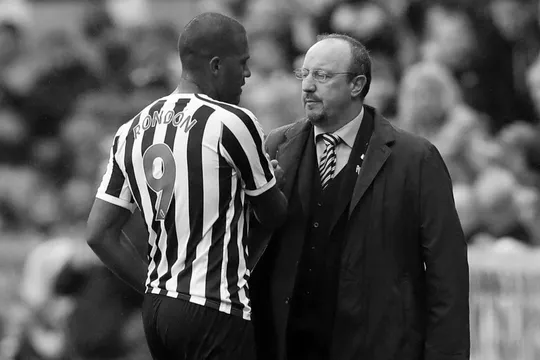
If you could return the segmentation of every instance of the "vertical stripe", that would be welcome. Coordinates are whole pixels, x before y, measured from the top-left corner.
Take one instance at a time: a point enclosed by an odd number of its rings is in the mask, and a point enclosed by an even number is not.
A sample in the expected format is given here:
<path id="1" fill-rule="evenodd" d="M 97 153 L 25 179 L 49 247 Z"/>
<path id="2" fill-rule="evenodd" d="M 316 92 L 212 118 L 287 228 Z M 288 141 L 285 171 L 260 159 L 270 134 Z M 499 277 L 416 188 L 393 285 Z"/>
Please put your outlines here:
<path id="1" fill-rule="evenodd" d="M 186 248 L 186 256 L 184 272 L 179 280 L 178 291 L 190 295 L 190 288 L 193 263 L 195 259 L 197 246 L 203 235 L 203 212 L 204 198 L 203 179 L 202 148 L 204 131 L 209 117 L 215 110 L 203 104 L 192 116 L 197 122 L 193 128 L 189 131 L 187 147 L 187 164 L 188 186 L 190 234 Z"/>
<path id="2" fill-rule="evenodd" d="M 169 296 L 176 297 L 181 293 L 185 295 L 190 293 L 182 292 L 178 285 L 179 278 L 183 276 L 183 272 L 185 265 L 187 243 L 190 234 L 189 217 L 189 193 L 187 169 L 187 146 L 189 133 L 183 131 L 176 133 L 174 144 L 174 154 L 177 167 L 175 191 L 175 209 L 175 227 L 178 246 L 176 256 L 176 261 L 170 265 L 171 278 L 166 283 L 166 287 Z M 190 104 L 184 111 L 185 114 L 189 114 L 200 105 L 196 102 Z"/>
<path id="3" fill-rule="evenodd" d="M 244 124 L 247 128 L 255 144 L 258 151 L 259 161 L 261 165 L 264 170 L 265 177 L 267 181 L 270 181 L 273 177 L 272 173 L 269 167 L 264 165 L 268 163 L 268 162 L 265 156 L 264 149 L 261 138 L 254 122 L 250 115 L 249 115 L 241 109 L 225 103 L 213 101 L 202 97 L 198 95 L 194 95 L 199 99 L 210 103 L 220 107 L 232 113 L 238 117 Z"/>
<path id="4" fill-rule="evenodd" d="M 225 149 L 240 172 L 241 177 L 245 185 L 246 189 L 253 190 L 257 189 L 249 161 L 249 160 L 241 145 L 233 134 L 228 127 L 224 126 L 223 129 L 223 137 L 222 142 Z"/>
<path id="5" fill-rule="evenodd" d="M 128 178 L 129 184 L 135 200 L 144 218 L 144 213 L 145 209 L 143 208 L 139 188 L 135 176 L 134 168 L 132 158 L 132 154 L 134 142 L 134 136 L 132 135 L 133 129 L 139 122 L 140 118 L 140 113 L 132 121 L 132 123 L 127 134 L 126 140 L 124 160 L 124 164 Z"/>
<path id="6" fill-rule="evenodd" d="M 172 271 L 171 266 L 178 260 L 178 241 L 176 227 L 176 196 L 173 197 L 164 223 L 167 241 L 167 247 L 165 253 L 165 257 L 169 266 L 166 273 L 160 278 L 159 286 L 162 290 L 167 288 L 167 282 L 172 278 Z M 168 123 L 166 131 L 164 142 L 172 151 L 175 155 L 175 141 L 178 128 Z M 182 112 L 191 99 L 178 99 L 173 107 L 175 114 Z M 163 112 L 170 111 L 167 107 Z M 182 180 L 176 178 L 176 183 Z M 176 184 L 175 185 L 175 191 L 176 189 Z"/>
<path id="7" fill-rule="evenodd" d="M 222 251 L 223 261 L 221 271 L 220 296 L 222 300 L 222 305 L 220 306 L 220 310 L 227 313 L 231 314 L 231 299 L 229 291 L 229 285 L 227 275 L 227 271 L 229 266 L 228 255 L 228 246 L 231 241 L 231 230 L 234 226 L 235 216 L 235 209 L 234 204 L 235 200 L 234 195 L 239 189 L 237 188 L 238 182 L 236 178 L 232 178 L 230 183 L 231 187 L 228 191 L 230 198 L 226 215 L 226 230 L 225 234 L 223 252 Z"/>
<path id="8" fill-rule="evenodd" d="M 220 122 L 213 116 L 208 120 L 203 137 L 202 152 L 203 176 L 204 202 L 202 214 L 203 214 L 203 233 L 202 238 L 197 246 L 196 253 L 196 258 L 192 268 L 192 274 L 190 288 L 193 294 L 197 296 L 196 302 L 208 306 L 209 302 L 216 304 L 220 302 L 219 298 L 210 296 L 207 292 L 207 276 L 210 271 L 209 264 L 209 255 L 212 244 L 214 226 L 215 222 L 219 220 L 219 187 L 217 181 L 219 178 L 219 146 L 221 134 L 221 129 Z"/>
<path id="9" fill-rule="evenodd" d="M 122 173 L 120 168 L 115 160 L 115 156 L 118 150 L 119 136 L 116 136 L 113 143 L 112 152 L 112 171 L 110 181 L 105 192 L 111 196 L 120 197 L 123 188 L 124 182 L 124 176 Z"/>
<path id="10" fill-rule="evenodd" d="M 238 237 L 242 235 L 242 233 L 238 228 L 238 221 L 244 210 L 241 198 L 241 186 L 239 178 L 237 181 L 237 190 L 234 196 L 234 202 L 233 206 L 234 208 L 233 225 L 230 230 L 231 232 L 231 239 L 227 247 L 228 255 L 227 277 L 228 291 L 230 295 L 234 310 L 236 304 L 236 310 L 238 310 L 239 298 L 238 289 L 239 291 L 238 282 L 238 270 L 240 253 L 238 251 Z"/>
<path id="11" fill-rule="evenodd" d="M 153 270 L 150 274 L 149 280 L 151 284 L 158 279 L 158 271 L 162 258 L 162 250 L 159 244 L 161 237 L 161 226 L 160 222 L 155 220 L 157 210 L 155 206 L 157 199 L 157 195 L 148 185 L 145 180 L 145 193 L 147 193 L 150 199 L 151 208 L 147 211 L 152 214 L 151 221 L 151 227 L 156 236 L 156 240 L 159 246 L 155 246 L 153 259 L 155 263 L 155 266 Z M 145 152 L 154 143 L 154 137 L 156 129 L 156 126 L 150 126 L 144 131 L 141 142 L 140 151 L 141 159 Z M 148 113 L 144 116 L 152 118 L 154 113 L 160 111 L 164 105 L 164 101 L 161 99 L 148 108 Z M 149 175 L 145 173 L 145 179 Z M 144 124 L 144 117 L 143 122 Z"/>
<path id="12" fill-rule="evenodd" d="M 248 319 L 251 311 L 251 307 L 249 294 L 248 281 L 250 276 L 250 272 L 247 268 L 248 248 L 245 242 L 246 242 L 249 228 L 248 225 L 248 215 L 244 206 L 244 214 L 242 224 L 240 224 L 243 233 L 242 237 L 239 242 L 239 251 L 244 251 L 238 270 L 239 288 L 239 299 L 240 303 L 243 307 L 243 315 L 244 319 Z"/>
<path id="13" fill-rule="evenodd" d="M 231 195 L 232 169 L 224 157 L 220 155 L 218 150 L 218 159 L 219 163 L 218 168 L 218 211 L 217 218 L 212 228 L 212 241 L 208 256 L 208 268 L 206 284 L 206 294 L 208 298 L 216 299 L 220 299 L 221 270 L 222 266 L 225 234 L 227 230 L 226 224 L 227 216 Z"/>

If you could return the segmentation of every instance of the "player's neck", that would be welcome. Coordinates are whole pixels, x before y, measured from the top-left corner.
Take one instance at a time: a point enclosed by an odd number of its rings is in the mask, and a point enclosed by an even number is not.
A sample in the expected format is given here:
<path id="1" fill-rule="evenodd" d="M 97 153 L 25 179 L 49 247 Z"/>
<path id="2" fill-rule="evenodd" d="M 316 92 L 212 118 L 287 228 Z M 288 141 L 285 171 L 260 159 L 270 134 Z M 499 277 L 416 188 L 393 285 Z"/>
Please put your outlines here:
<path id="1" fill-rule="evenodd" d="M 191 78 L 187 76 L 182 76 L 179 82 L 177 87 L 174 92 L 177 93 L 195 93 L 204 94 L 212 97 L 213 93 L 208 87 L 208 89 L 203 86 Z"/>

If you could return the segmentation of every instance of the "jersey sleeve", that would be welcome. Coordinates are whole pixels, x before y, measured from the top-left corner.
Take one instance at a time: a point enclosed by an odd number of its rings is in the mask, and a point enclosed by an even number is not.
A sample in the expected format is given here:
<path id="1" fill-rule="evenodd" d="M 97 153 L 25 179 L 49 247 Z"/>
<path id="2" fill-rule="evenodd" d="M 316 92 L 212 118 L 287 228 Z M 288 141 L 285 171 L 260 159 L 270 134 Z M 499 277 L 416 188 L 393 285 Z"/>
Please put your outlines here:
<path id="1" fill-rule="evenodd" d="M 269 159 L 267 158 L 264 147 L 264 134 L 262 128 L 253 114 L 244 109 L 236 115 L 228 117 L 223 121 L 222 135 L 220 147 L 221 155 L 239 172 L 245 192 L 250 196 L 258 196 L 275 185 L 276 181 L 273 169 Z"/>
<path id="2" fill-rule="evenodd" d="M 120 166 L 119 161 L 124 155 L 122 143 L 123 141 L 122 133 L 125 128 L 121 127 L 115 136 L 112 145 L 106 170 L 95 197 L 126 209 L 132 212 L 135 210 L 136 206 L 133 196 L 124 172 Z"/>

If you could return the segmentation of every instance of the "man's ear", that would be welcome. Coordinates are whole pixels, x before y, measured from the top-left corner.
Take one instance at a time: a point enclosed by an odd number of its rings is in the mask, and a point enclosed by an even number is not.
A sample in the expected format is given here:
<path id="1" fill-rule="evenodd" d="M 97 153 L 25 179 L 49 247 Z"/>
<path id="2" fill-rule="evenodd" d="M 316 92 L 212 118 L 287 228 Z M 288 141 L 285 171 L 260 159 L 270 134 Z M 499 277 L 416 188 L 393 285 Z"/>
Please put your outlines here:
<path id="1" fill-rule="evenodd" d="M 365 75 L 357 75 L 357 76 L 353 78 L 352 83 L 351 93 L 351 97 L 358 97 L 363 89 L 367 82 L 367 79 Z"/>
<path id="2" fill-rule="evenodd" d="M 211 73 L 216 76 L 221 66 L 221 61 L 219 57 L 216 56 L 212 58 L 209 63 Z"/>

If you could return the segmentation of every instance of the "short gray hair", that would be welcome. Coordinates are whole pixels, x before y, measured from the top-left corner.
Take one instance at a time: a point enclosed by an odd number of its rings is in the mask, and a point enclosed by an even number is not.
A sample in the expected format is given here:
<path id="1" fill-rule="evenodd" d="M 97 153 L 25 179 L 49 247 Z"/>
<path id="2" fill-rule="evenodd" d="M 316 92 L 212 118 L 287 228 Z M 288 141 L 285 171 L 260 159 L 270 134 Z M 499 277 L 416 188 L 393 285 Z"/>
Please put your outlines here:
<path id="1" fill-rule="evenodd" d="M 350 36 L 344 34 L 334 33 L 329 34 L 322 34 L 317 36 L 317 42 L 327 39 L 339 39 L 347 42 L 350 46 L 352 57 L 349 71 L 357 76 L 358 75 L 364 75 L 366 78 L 366 82 L 359 96 L 363 99 L 368 94 L 371 82 L 371 59 L 368 50 L 361 42 Z"/>

